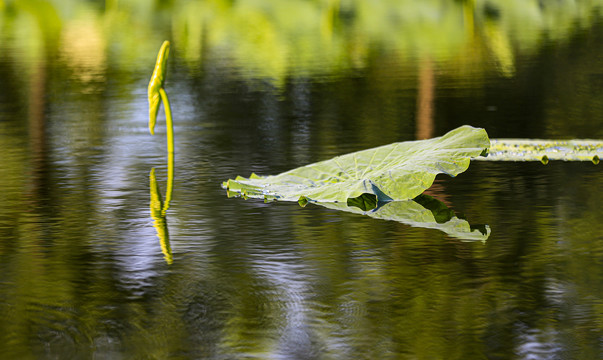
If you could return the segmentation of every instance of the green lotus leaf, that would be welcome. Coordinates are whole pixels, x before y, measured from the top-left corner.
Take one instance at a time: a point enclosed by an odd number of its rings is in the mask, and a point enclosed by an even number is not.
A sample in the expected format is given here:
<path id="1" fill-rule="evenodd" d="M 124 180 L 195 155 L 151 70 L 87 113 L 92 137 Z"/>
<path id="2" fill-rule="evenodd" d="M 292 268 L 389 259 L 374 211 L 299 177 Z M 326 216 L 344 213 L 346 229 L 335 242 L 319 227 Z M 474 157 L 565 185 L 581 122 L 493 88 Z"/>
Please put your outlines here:
<path id="1" fill-rule="evenodd" d="M 170 44 L 169 41 L 164 41 L 158 54 L 154 70 L 148 86 L 149 116 L 149 129 L 151 134 L 154 134 L 154 128 L 156 123 L 156 119 L 160 105 L 160 90 L 164 84 L 167 67 L 167 61 L 169 53 Z"/>
<path id="2" fill-rule="evenodd" d="M 400 222 L 413 227 L 428 228 L 440 230 L 450 236 L 466 241 L 485 241 L 490 236 L 491 231 L 488 225 L 472 225 L 465 219 L 461 216 L 458 216 L 442 202 L 428 195 L 422 194 L 411 200 L 399 201 L 395 201 L 384 203 L 380 203 L 378 207 L 369 211 L 365 211 L 355 206 L 351 206 L 341 203 L 318 203 L 316 204 L 331 209 L 344 211 L 369 216 L 373 218 Z"/>
<path id="3" fill-rule="evenodd" d="M 285 201 L 314 202 L 339 202 L 345 204 L 375 207 L 378 202 L 397 201 L 412 199 L 431 186 L 437 174 L 443 173 L 454 177 L 468 168 L 471 159 L 487 153 L 490 143 L 486 130 L 465 125 L 453 130 L 441 137 L 425 140 L 401 142 L 339 156 L 332 159 L 308 165 L 276 175 L 263 177 L 252 174 L 251 178 L 237 177 L 222 184 L 229 193 L 238 193 L 247 197 L 268 198 Z"/>

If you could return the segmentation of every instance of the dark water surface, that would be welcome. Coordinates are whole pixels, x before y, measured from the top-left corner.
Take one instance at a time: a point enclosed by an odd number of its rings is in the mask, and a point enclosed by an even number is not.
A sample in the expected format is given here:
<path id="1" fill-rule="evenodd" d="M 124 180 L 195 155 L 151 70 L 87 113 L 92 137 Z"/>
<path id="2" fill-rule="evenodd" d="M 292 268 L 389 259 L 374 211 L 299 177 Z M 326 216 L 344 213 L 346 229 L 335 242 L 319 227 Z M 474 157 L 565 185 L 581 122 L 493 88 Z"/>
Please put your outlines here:
<path id="1" fill-rule="evenodd" d="M 486 128 L 491 138 L 603 139 L 603 24 L 596 1 L 539 7 L 528 2 L 517 8 L 502 2 L 425 1 L 422 6 L 384 3 L 369 6 L 352 1 L 292 2 L 287 6 L 272 2 L 179 2 L 157 5 L 57 1 L 40 17 L 35 7 L 0 1 L 0 359 L 177 359 L 600 359 L 603 354 L 603 188 L 602 166 L 587 162 L 518 163 L 473 162 L 468 171 L 453 179 L 441 176 L 427 192 L 475 224 L 487 224 L 492 231 L 487 241 L 463 241 L 440 231 L 320 207 L 227 198 L 221 182 L 238 175 L 273 174 L 341 154 L 398 141 L 435 137 L 464 124 Z M 166 217 L 171 255 L 162 247 L 150 210 L 149 173 L 154 167 L 162 193 L 167 178 L 165 122 L 161 111 L 155 137 L 149 134 L 146 89 L 159 47 L 164 38 L 172 41 L 166 88 L 173 106 L 176 142 L 174 193 Z"/>

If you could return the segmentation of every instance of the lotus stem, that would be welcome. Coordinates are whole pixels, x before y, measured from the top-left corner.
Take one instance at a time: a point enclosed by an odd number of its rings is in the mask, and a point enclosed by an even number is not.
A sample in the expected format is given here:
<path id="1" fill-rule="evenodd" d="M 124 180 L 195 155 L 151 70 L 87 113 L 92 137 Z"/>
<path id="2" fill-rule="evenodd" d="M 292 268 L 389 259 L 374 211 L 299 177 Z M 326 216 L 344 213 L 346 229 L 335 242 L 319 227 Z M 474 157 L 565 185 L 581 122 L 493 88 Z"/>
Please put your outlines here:
<path id="1" fill-rule="evenodd" d="M 165 111 L 166 119 L 167 143 L 168 153 L 174 153 L 174 137 L 173 124 L 170 105 L 169 100 L 164 88 L 162 86 L 159 90 L 162 102 L 163 102 Z"/>

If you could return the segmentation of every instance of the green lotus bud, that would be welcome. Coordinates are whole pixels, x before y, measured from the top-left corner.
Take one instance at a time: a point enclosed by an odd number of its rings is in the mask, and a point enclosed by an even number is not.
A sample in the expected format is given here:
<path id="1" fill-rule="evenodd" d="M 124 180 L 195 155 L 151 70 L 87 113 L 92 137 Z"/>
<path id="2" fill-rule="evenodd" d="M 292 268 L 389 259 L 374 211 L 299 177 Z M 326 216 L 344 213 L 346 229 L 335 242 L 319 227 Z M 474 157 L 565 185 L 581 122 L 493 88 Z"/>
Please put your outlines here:
<path id="1" fill-rule="evenodd" d="M 148 86 L 149 116 L 149 129 L 151 134 L 154 134 L 154 129 L 160 104 L 160 89 L 163 87 L 165 79 L 167 67 L 167 61 L 170 45 L 169 41 L 164 41 L 159 51 L 154 70 Z"/>

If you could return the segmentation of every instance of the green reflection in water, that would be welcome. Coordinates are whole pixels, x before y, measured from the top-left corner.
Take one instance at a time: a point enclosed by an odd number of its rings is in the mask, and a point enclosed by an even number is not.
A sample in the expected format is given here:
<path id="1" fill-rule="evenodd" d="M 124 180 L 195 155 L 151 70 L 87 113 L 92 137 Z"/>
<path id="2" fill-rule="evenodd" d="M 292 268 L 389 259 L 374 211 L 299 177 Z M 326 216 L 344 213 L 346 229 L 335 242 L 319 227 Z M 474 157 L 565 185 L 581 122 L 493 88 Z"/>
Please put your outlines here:
<path id="1" fill-rule="evenodd" d="M 150 208 L 151 216 L 154 221 L 153 225 L 155 228 L 160 241 L 161 248 L 167 263 L 170 264 L 173 262 L 173 258 L 171 249 L 168 229 L 166 212 L 169 207 L 171 196 L 173 180 L 173 171 L 168 171 L 168 184 L 165 202 L 162 198 L 159 186 L 157 183 L 155 173 L 155 168 L 153 168 L 150 173 Z M 172 160 L 170 168 L 174 169 Z"/>
<path id="2" fill-rule="evenodd" d="M 490 235 L 491 231 L 489 225 L 472 225 L 461 215 L 456 215 L 454 211 L 449 208 L 442 202 L 428 195 L 422 194 L 412 200 L 402 201 L 394 201 L 380 204 L 377 208 L 370 211 L 365 211 L 355 206 L 350 206 L 340 203 L 315 203 L 317 204 L 332 209 L 366 215 L 373 218 L 379 219 L 396 221 L 414 227 L 436 229 L 441 231 L 452 237 L 467 241 L 486 241 Z"/>

